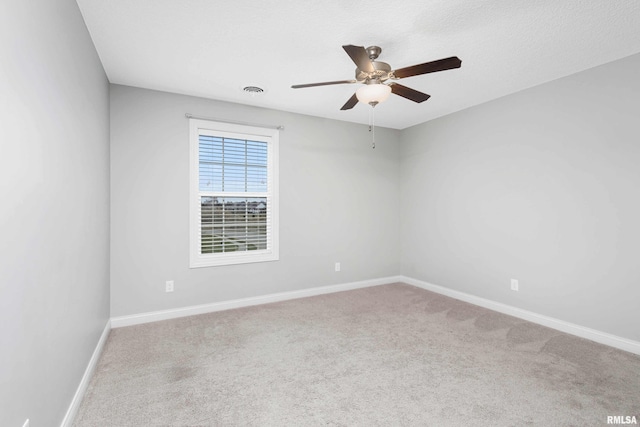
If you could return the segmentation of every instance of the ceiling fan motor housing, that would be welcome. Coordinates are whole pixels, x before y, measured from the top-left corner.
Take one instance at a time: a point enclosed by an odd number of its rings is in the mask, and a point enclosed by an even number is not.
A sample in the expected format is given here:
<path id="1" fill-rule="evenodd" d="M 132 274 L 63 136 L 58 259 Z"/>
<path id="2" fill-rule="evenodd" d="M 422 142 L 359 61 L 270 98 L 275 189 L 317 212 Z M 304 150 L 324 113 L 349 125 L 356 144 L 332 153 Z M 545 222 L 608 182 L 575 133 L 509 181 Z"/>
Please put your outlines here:
<path id="1" fill-rule="evenodd" d="M 383 82 L 391 78 L 391 66 L 387 63 L 379 61 L 371 61 L 372 66 L 373 64 L 374 71 L 372 72 L 363 71 L 356 67 L 355 76 L 357 81 L 361 83 L 367 83 L 370 81 L 374 81 Z"/>

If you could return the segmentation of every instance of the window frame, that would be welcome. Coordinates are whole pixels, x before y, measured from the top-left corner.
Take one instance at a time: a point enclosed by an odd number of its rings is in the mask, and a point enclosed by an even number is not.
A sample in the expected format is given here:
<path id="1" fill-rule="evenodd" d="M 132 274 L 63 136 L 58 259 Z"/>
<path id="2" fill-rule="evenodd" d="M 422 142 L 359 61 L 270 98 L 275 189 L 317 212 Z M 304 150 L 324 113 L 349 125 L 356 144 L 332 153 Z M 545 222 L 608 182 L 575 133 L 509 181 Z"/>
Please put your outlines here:
<path id="1" fill-rule="evenodd" d="M 189 239 L 190 253 L 189 268 L 209 267 L 249 263 L 275 261 L 279 260 L 279 211 L 278 207 L 279 179 L 278 165 L 279 151 L 279 130 L 277 129 L 190 118 L 189 123 L 190 133 L 189 137 L 190 151 L 190 192 L 190 235 Z M 267 192 L 259 197 L 267 197 L 267 234 L 267 249 L 246 251 L 204 254 L 201 253 L 201 224 L 200 203 L 201 193 L 199 183 L 199 166 L 200 158 L 199 154 L 200 138 L 201 134 L 245 140 L 267 142 Z M 239 196 L 238 192 L 229 192 L 228 197 Z"/>

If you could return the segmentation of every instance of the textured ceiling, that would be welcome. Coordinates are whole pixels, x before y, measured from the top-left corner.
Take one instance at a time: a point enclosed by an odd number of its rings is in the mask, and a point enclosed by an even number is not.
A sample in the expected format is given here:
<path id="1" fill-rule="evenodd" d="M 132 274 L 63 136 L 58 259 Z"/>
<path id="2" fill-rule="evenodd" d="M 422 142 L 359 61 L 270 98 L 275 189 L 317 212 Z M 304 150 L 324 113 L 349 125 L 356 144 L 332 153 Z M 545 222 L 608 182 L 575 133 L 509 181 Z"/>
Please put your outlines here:
<path id="1" fill-rule="evenodd" d="M 394 69 L 451 56 L 462 58 L 462 68 L 403 79 L 402 84 L 427 93 L 433 97 L 420 105 L 395 95 L 376 107 L 376 125 L 401 129 L 539 84 L 636 53 L 640 52 L 640 0 L 408 0 L 398 1 L 366 0 L 326 0 L 319 2 L 300 0 L 217 0 L 77 0 L 109 79 L 113 83 L 185 94 L 367 124 L 371 106 L 360 104 L 348 112 L 339 110 L 360 84 L 291 89 L 290 85 L 354 78 L 355 66 L 340 46 L 347 44 L 380 46 L 383 50 L 379 60 L 389 63 Z M 241 91 L 247 84 L 265 88 L 265 93 L 253 96 Z"/>

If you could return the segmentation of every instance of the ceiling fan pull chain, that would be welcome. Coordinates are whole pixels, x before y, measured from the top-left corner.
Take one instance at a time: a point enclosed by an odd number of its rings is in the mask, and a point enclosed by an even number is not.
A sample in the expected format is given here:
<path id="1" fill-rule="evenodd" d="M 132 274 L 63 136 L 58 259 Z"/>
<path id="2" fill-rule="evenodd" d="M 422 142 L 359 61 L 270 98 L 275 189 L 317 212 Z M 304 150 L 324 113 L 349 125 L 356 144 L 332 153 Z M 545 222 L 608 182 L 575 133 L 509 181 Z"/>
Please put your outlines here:
<path id="1" fill-rule="evenodd" d="M 374 107 L 376 106 L 372 106 L 371 111 L 371 123 L 370 130 L 372 133 L 372 149 L 375 149 L 375 109 Z"/>

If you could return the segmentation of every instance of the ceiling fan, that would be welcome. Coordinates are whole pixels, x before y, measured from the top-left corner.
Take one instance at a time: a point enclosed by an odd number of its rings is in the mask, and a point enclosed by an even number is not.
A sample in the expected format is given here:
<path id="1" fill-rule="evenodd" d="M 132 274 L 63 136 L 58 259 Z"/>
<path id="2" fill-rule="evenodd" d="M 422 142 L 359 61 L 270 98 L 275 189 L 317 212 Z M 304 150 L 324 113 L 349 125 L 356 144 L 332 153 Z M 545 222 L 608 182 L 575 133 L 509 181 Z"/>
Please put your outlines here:
<path id="1" fill-rule="evenodd" d="M 344 45 L 343 48 L 356 65 L 355 79 L 295 85 L 290 86 L 294 89 L 330 85 L 343 84 L 364 83 L 348 101 L 342 106 L 341 110 L 350 110 L 360 101 L 374 106 L 385 99 L 392 93 L 418 103 L 426 101 L 431 96 L 392 81 L 387 84 L 384 82 L 424 74 L 458 68 L 461 66 L 461 60 L 456 56 L 393 70 L 388 63 L 376 61 L 382 50 L 379 46 L 366 47 L 351 45 Z"/>

